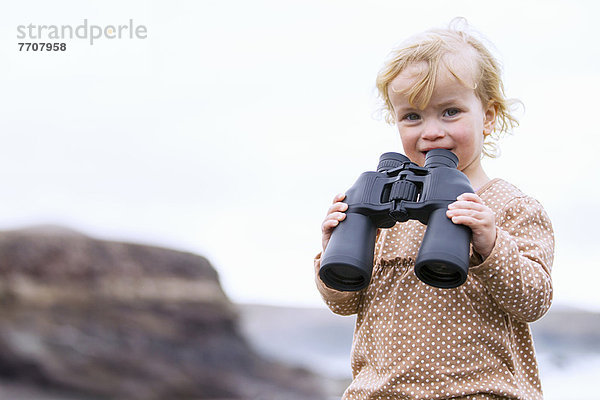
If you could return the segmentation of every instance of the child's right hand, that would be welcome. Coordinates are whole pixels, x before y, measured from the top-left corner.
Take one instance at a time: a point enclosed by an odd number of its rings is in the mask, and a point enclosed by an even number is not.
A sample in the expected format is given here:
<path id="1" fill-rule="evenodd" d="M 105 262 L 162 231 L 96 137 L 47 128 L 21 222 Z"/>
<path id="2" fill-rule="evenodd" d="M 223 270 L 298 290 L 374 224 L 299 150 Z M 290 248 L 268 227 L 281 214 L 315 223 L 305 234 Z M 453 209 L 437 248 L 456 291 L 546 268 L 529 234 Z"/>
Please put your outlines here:
<path id="1" fill-rule="evenodd" d="M 322 224 L 322 245 L 324 252 L 330 239 L 332 233 L 334 229 L 339 223 L 341 221 L 345 219 L 346 215 L 344 212 L 348 209 L 348 205 L 342 202 L 346 196 L 343 194 L 339 194 L 334 197 L 333 202 L 329 209 L 326 217 Z"/>

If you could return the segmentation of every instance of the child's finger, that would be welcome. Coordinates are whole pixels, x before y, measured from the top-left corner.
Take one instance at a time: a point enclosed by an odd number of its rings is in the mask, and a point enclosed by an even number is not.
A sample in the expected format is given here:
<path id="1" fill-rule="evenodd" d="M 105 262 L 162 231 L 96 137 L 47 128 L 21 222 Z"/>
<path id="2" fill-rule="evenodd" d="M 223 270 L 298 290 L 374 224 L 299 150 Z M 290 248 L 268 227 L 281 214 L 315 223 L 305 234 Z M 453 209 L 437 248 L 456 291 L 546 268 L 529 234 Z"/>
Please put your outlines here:
<path id="1" fill-rule="evenodd" d="M 449 219 L 451 219 L 453 223 L 459 225 L 463 225 L 471 227 L 477 224 L 478 220 L 471 216 L 453 216 Z"/>
<path id="2" fill-rule="evenodd" d="M 346 197 L 344 193 L 340 193 L 336 195 L 335 196 L 333 200 L 333 203 L 340 202 Z"/>
<path id="3" fill-rule="evenodd" d="M 460 200 L 462 201 L 457 201 L 453 203 L 449 204 L 448 209 L 452 210 L 455 209 L 465 209 L 476 210 L 480 210 L 484 207 L 483 206 L 482 204 L 470 201 L 464 201 Z"/>
<path id="4" fill-rule="evenodd" d="M 334 219 L 327 219 L 329 220 L 325 220 L 322 225 L 322 232 L 325 234 L 329 234 L 339 223 L 340 222 Z"/>
<path id="5" fill-rule="evenodd" d="M 342 212 L 335 212 L 328 214 L 324 221 L 322 225 L 322 231 L 324 232 L 328 231 L 332 229 L 339 224 L 339 222 L 344 220 L 346 218 L 346 214 Z"/>
<path id="6" fill-rule="evenodd" d="M 469 201 L 478 203 L 482 204 L 483 203 L 480 197 L 476 194 L 467 192 L 462 194 L 457 197 L 457 200 L 462 201 Z"/>
<path id="7" fill-rule="evenodd" d="M 346 218 L 346 214 L 342 212 L 333 212 L 327 216 L 326 220 L 330 220 L 341 221 L 345 219 Z"/>
<path id="8" fill-rule="evenodd" d="M 335 212 L 343 212 L 347 210 L 348 209 L 348 205 L 345 203 L 337 202 L 330 206 L 328 210 L 327 215 L 331 214 Z"/>

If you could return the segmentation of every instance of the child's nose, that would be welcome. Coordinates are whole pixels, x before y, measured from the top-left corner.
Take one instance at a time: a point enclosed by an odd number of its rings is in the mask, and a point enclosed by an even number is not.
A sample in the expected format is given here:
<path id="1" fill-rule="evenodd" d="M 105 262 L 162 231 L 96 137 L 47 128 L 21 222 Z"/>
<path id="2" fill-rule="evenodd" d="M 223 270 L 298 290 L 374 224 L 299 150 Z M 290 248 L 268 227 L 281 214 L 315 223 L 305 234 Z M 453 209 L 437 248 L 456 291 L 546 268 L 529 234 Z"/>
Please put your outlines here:
<path id="1" fill-rule="evenodd" d="M 445 131 L 443 126 L 437 121 L 433 120 L 429 120 L 423 125 L 422 138 L 428 140 L 435 140 L 444 136 L 445 136 Z"/>

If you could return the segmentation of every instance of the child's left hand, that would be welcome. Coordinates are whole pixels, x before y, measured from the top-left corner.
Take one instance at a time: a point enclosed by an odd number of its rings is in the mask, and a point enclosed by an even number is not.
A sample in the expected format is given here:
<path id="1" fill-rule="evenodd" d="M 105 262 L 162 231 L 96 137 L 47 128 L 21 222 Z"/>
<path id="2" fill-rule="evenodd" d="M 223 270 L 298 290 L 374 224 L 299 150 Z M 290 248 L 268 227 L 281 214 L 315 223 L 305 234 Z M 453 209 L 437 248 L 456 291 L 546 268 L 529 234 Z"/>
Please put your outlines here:
<path id="1" fill-rule="evenodd" d="M 480 197 L 473 193 L 464 193 L 458 197 L 456 202 L 452 203 L 448 206 L 447 217 L 451 219 L 453 223 L 468 226 L 472 231 L 472 240 L 473 250 L 477 252 L 484 260 L 489 256 L 495 244 L 496 234 L 495 216 L 491 209 L 484 204 Z"/>

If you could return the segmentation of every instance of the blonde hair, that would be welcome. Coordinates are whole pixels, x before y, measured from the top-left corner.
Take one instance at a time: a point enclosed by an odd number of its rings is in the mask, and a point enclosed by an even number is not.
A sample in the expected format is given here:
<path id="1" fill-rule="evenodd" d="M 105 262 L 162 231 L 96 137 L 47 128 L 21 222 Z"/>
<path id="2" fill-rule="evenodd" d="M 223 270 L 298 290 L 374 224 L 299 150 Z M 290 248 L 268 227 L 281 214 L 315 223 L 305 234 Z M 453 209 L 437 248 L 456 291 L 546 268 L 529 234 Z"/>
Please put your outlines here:
<path id="1" fill-rule="evenodd" d="M 387 123 L 395 124 L 395 113 L 388 94 L 389 86 L 393 79 L 408 67 L 417 63 L 427 63 L 427 67 L 417 82 L 407 93 L 410 103 L 422 109 L 426 107 L 432 96 L 438 73 L 441 68 L 445 68 L 464 84 L 473 89 L 485 108 L 491 103 L 496 109 L 496 119 L 494 129 L 490 132 L 484 132 L 483 156 L 496 157 L 499 153 L 497 142 L 503 134 L 509 133 L 518 125 L 518 121 L 511 113 L 511 107 L 520 101 L 505 98 L 503 83 L 501 77 L 501 68 L 498 62 L 482 42 L 457 25 L 467 22 L 461 18 L 452 21 L 448 29 L 432 29 L 412 38 L 391 52 L 390 57 L 378 73 L 376 84 L 383 103 L 382 107 Z M 452 57 L 465 52 L 470 53 L 472 65 L 470 69 L 474 74 L 470 80 L 460 76 L 456 71 L 465 70 L 458 64 L 465 61 L 465 57 Z"/>

